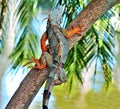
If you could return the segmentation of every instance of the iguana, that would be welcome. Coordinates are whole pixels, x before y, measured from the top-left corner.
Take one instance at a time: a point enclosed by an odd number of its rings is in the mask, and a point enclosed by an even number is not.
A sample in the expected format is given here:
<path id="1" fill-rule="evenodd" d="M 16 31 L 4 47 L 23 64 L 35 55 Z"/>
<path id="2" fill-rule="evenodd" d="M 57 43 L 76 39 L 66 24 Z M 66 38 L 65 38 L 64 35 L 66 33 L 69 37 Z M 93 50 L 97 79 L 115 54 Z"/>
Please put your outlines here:
<path id="1" fill-rule="evenodd" d="M 66 60 L 69 50 L 68 45 L 67 38 L 71 38 L 74 34 L 79 34 L 80 32 L 80 28 L 76 27 L 75 29 L 75 27 L 70 31 L 63 29 L 60 26 L 61 20 L 64 9 L 62 6 L 58 5 L 58 6 L 54 8 L 49 12 L 47 24 L 46 31 L 43 35 L 41 39 L 41 43 L 42 55 L 41 54 L 40 60 L 34 58 L 30 58 L 31 61 L 36 63 L 36 65 L 31 67 L 33 68 L 44 69 L 42 68 L 49 67 L 50 69 L 50 71 L 46 84 L 43 96 L 43 109 L 48 109 L 48 103 L 52 89 L 54 85 L 60 84 L 66 81 L 66 75 L 64 69 L 64 64 Z M 48 40 L 49 45 L 46 45 L 46 40 Z"/>

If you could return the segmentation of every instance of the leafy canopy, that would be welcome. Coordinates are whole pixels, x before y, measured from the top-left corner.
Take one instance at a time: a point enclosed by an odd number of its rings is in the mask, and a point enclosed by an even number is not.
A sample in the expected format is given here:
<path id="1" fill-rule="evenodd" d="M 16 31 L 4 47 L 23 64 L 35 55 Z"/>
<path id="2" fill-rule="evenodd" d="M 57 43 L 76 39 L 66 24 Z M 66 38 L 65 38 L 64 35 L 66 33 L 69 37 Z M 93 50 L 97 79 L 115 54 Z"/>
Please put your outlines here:
<path id="1" fill-rule="evenodd" d="M 113 31 L 114 29 L 111 24 L 110 20 L 113 15 L 114 17 L 114 13 L 118 13 L 120 8 L 119 9 L 120 6 L 118 5 L 106 13 L 100 18 L 99 19 L 84 36 L 70 51 L 65 65 L 65 68 L 67 72 L 68 81 L 70 84 L 70 90 L 72 87 L 73 80 L 75 81 L 79 80 L 82 84 L 83 83 L 82 72 L 83 68 L 89 68 L 94 62 L 94 75 L 95 75 L 99 72 L 98 69 L 99 66 L 102 66 L 102 72 L 104 75 L 104 77 L 107 87 L 112 80 L 112 70 L 115 64 L 115 58 L 114 54 L 112 50 L 114 46 L 113 39 L 114 33 Z M 10 57 L 12 61 L 12 65 L 14 69 L 26 63 L 25 58 L 35 57 L 38 56 L 39 36 L 35 31 L 33 27 L 33 20 L 37 20 L 36 17 L 39 13 L 38 9 L 39 10 L 42 3 L 44 3 L 44 0 L 21 0 L 21 2 L 19 2 L 18 8 L 15 14 L 15 15 L 20 16 L 17 25 L 17 30 L 15 40 L 15 44 L 14 49 Z M 63 23 L 62 27 L 66 27 L 78 14 L 91 0 L 54 0 L 54 6 L 60 4 L 65 6 L 65 8 L 63 18 Z M 53 0 L 49 2 L 51 7 L 53 4 Z"/>

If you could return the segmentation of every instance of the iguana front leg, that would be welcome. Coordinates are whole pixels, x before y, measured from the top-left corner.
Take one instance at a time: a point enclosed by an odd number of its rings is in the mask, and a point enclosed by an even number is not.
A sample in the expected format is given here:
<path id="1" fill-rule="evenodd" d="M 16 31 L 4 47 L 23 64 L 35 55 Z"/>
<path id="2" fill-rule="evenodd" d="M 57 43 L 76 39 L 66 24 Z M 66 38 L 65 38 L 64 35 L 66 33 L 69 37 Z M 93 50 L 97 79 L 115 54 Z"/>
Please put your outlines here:
<path id="1" fill-rule="evenodd" d="M 48 41 L 48 37 L 46 33 L 47 32 L 45 32 L 42 37 L 40 41 L 41 43 L 40 42 L 41 46 L 40 44 L 42 52 L 47 52 L 48 50 L 48 46 L 46 44 L 47 39 Z"/>
<path id="2" fill-rule="evenodd" d="M 80 33 L 85 31 L 86 30 L 82 30 L 82 27 L 84 26 L 78 26 L 76 27 L 72 26 L 74 27 L 70 30 L 68 30 L 61 28 L 61 30 L 65 37 L 66 38 L 68 39 L 72 37 L 76 34 L 80 34 Z"/>

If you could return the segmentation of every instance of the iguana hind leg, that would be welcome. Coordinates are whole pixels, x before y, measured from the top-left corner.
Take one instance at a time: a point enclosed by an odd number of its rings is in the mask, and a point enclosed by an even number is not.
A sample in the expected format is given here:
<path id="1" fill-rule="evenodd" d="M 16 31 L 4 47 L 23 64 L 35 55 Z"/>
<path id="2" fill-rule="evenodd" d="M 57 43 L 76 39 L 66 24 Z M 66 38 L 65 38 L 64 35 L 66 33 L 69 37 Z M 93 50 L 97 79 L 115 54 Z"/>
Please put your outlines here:
<path id="1" fill-rule="evenodd" d="M 51 55 L 47 52 L 43 52 L 40 58 L 41 59 L 37 59 L 33 57 L 32 58 L 28 58 L 28 60 L 32 61 L 30 62 L 29 62 L 26 64 L 24 66 L 30 63 L 35 63 L 35 66 L 31 66 L 28 68 L 33 68 L 42 69 L 47 67 L 51 67 L 53 63 L 53 60 Z"/>
<path id="2" fill-rule="evenodd" d="M 55 82 L 55 85 L 59 85 L 65 82 L 66 80 L 66 73 L 64 69 L 62 68 L 61 68 L 58 74 L 58 78 Z"/>
<path id="3" fill-rule="evenodd" d="M 42 62 L 40 62 L 40 61 L 42 57 L 42 55 L 40 59 L 40 60 L 33 57 L 34 58 L 30 58 L 26 59 L 31 61 L 27 63 L 23 66 L 25 66 L 31 63 L 35 63 L 35 66 L 29 66 L 29 68 L 35 68 L 42 69 L 46 67 L 47 65 L 46 66 L 46 62 L 43 57 Z"/>

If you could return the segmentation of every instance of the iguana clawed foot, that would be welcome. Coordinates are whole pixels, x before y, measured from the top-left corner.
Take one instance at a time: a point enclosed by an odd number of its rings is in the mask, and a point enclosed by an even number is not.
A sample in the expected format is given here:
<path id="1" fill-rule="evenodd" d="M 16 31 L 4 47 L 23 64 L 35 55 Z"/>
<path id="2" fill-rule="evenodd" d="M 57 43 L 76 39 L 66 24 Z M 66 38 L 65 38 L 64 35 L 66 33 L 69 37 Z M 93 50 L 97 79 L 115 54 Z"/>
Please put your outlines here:
<path id="1" fill-rule="evenodd" d="M 29 66 L 29 68 L 33 68 L 42 69 L 46 67 L 46 62 L 40 62 L 40 60 L 33 57 L 32 58 L 28 58 L 26 59 L 31 61 L 27 63 L 23 66 L 25 66 L 31 63 L 35 63 L 35 66 Z"/>
<path id="2" fill-rule="evenodd" d="M 32 58 L 28 58 L 26 59 L 31 61 L 27 63 L 23 66 L 25 66 L 31 63 L 35 63 L 35 66 L 31 66 L 28 68 L 32 68 L 43 69 L 47 67 L 51 68 L 53 64 L 53 59 L 51 55 L 47 52 L 43 52 L 40 58 L 41 59 L 37 59 L 33 57 Z"/>
<path id="3" fill-rule="evenodd" d="M 82 32 L 86 31 L 82 29 L 83 25 L 78 25 L 80 26 L 73 26 L 71 30 L 67 30 L 62 28 L 60 29 L 66 38 L 68 39 L 72 37 L 76 34 L 77 34 L 81 35 L 81 31 Z"/>

